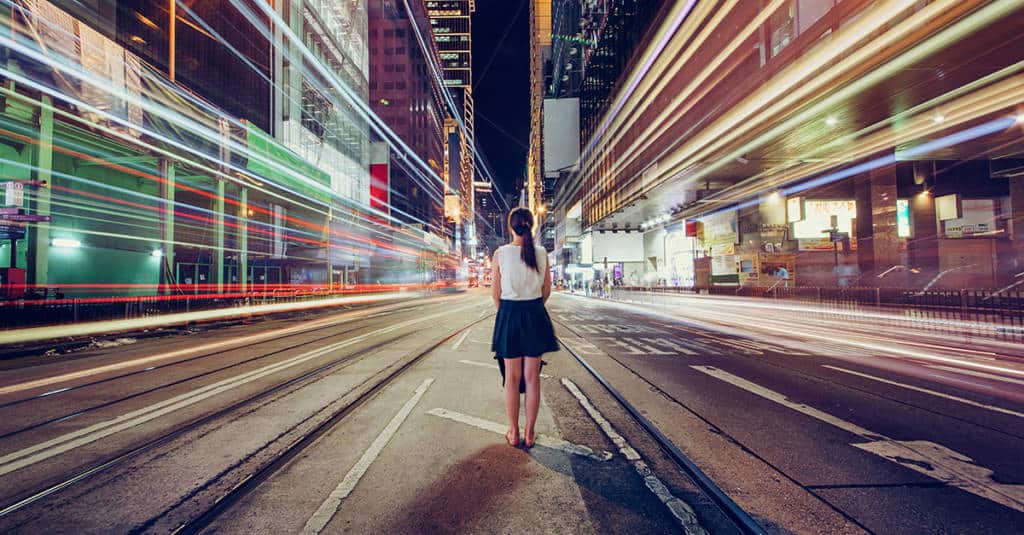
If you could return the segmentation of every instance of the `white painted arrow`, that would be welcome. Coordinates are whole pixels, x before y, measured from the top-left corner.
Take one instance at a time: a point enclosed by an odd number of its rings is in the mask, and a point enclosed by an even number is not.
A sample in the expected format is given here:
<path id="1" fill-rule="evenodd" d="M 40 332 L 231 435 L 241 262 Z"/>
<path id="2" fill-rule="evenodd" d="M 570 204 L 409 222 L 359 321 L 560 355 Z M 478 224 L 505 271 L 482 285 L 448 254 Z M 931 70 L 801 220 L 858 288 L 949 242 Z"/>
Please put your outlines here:
<path id="1" fill-rule="evenodd" d="M 754 394 L 856 435 L 867 441 L 852 446 L 874 454 L 929 477 L 1013 509 L 1024 512 L 1024 485 L 1003 484 L 994 481 L 992 470 L 979 465 L 971 458 L 941 445 L 926 441 L 898 441 L 856 425 L 802 403 L 794 402 L 781 394 L 714 367 L 693 365 L 691 368 L 750 392 Z"/>

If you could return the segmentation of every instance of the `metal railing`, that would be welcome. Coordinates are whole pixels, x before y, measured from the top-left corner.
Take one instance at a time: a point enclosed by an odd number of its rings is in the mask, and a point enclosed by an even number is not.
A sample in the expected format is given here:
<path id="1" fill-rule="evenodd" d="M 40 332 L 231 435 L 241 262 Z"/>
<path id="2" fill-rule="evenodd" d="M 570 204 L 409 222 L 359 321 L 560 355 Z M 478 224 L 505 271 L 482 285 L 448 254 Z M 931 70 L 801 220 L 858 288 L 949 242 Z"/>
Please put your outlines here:
<path id="1" fill-rule="evenodd" d="M 1024 339 L 1024 292 L 989 290 L 933 290 L 923 291 L 887 288 L 865 288 L 785 287 L 766 288 L 744 287 L 714 287 L 709 290 L 698 291 L 691 288 L 669 287 L 630 287 L 620 286 L 612 288 L 612 297 L 641 304 L 662 305 L 678 304 L 677 296 L 704 294 L 733 297 L 759 298 L 811 304 L 803 313 L 818 316 L 854 310 L 887 312 L 898 323 L 916 319 L 935 320 L 953 320 L 975 324 L 979 328 L 970 330 L 977 335 L 1018 341 Z M 942 330 L 942 322 L 929 322 L 925 328 L 932 330 Z M 963 332 L 963 327 L 956 327 L 957 332 Z"/>

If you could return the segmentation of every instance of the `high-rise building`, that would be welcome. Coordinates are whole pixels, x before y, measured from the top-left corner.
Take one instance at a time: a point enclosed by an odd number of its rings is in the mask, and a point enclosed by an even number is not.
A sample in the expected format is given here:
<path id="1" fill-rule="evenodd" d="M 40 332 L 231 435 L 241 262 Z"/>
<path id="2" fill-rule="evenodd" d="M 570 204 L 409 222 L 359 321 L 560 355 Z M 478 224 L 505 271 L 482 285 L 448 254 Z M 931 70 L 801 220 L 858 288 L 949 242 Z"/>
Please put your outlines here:
<path id="1" fill-rule="evenodd" d="M 446 106 L 441 88 L 433 75 L 432 64 L 438 64 L 439 59 L 423 0 L 409 1 L 412 18 L 403 4 L 384 0 L 370 0 L 368 5 L 370 70 L 369 91 L 371 108 L 439 178 L 444 179 Z M 393 217 L 408 224 L 425 225 L 428 231 L 439 233 L 444 228 L 441 196 L 445 188 L 429 174 L 415 168 L 410 159 L 394 148 L 391 152 L 390 179 L 390 212 Z M 428 50 L 425 54 L 417 35 L 417 28 Z"/>
<path id="2" fill-rule="evenodd" d="M 548 217 L 550 194 L 545 195 L 545 183 L 543 169 L 543 143 L 542 134 L 543 126 L 544 76 L 545 66 L 549 61 L 552 41 L 551 22 L 552 0 L 530 0 L 530 90 L 531 132 L 528 153 L 526 185 L 527 205 L 540 222 L 540 239 L 546 248 L 550 248 L 552 239 L 546 224 Z"/>
<path id="3" fill-rule="evenodd" d="M 475 0 L 428 0 L 426 4 L 431 26 L 440 55 L 443 80 L 460 115 L 457 121 L 459 128 L 457 143 L 459 181 L 457 182 L 462 226 L 463 246 L 469 245 L 467 250 L 471 251 L 476 240 L 474 220 L 475 204 L 474 200 L 475 160 L 474 110 L 472 92 L 472 30 L 471 17 L 475 9 Z"/>

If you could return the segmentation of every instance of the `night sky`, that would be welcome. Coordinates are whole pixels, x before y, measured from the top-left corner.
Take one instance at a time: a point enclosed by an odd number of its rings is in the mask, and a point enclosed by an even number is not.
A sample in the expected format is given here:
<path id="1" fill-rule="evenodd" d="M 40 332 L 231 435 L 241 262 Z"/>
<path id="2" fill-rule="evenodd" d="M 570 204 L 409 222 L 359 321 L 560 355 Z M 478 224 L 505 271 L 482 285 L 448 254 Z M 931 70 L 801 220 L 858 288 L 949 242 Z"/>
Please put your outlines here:
<path id="1" fill-rule="evenodd" d="M 526 160 L 530 126 L 529 89 L 529 0 L 477 0 L 473 22 L 473 65 L 476 138 L 479 149 L 484 153 L 500 189 L 506 196 L 515 191 L 525 175 Z M 518 197 L 517 193 L 509 201 L 512 205 Z"/>

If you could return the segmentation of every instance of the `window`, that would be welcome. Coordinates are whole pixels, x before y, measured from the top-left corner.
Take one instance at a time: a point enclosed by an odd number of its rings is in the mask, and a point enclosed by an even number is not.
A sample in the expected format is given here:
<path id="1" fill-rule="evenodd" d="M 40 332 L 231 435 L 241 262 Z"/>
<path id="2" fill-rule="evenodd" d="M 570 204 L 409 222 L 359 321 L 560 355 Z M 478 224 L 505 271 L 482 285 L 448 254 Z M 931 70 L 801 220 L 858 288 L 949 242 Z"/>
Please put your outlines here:
<path id="1" fill-rule="evenodd" d="M 406 82 L 402 81 L 400 81 L 395 84 L 395 88 L 399 90 L 405 90 L 406 88 Z"/>
<path id="2" fill-rule="evenodd" d="M 395 32 L 395 37 L 398 38 L 402 38 L 406 37 L 406 33 L 404 29 L 396 29 Z"/>
<path id="3" fill-rule="evenodd" d="M 394 30 L 390 29 L 385 29 L 383 33 L 384 37 L 386 38 L 393 37 L 394 35 Z"/>

